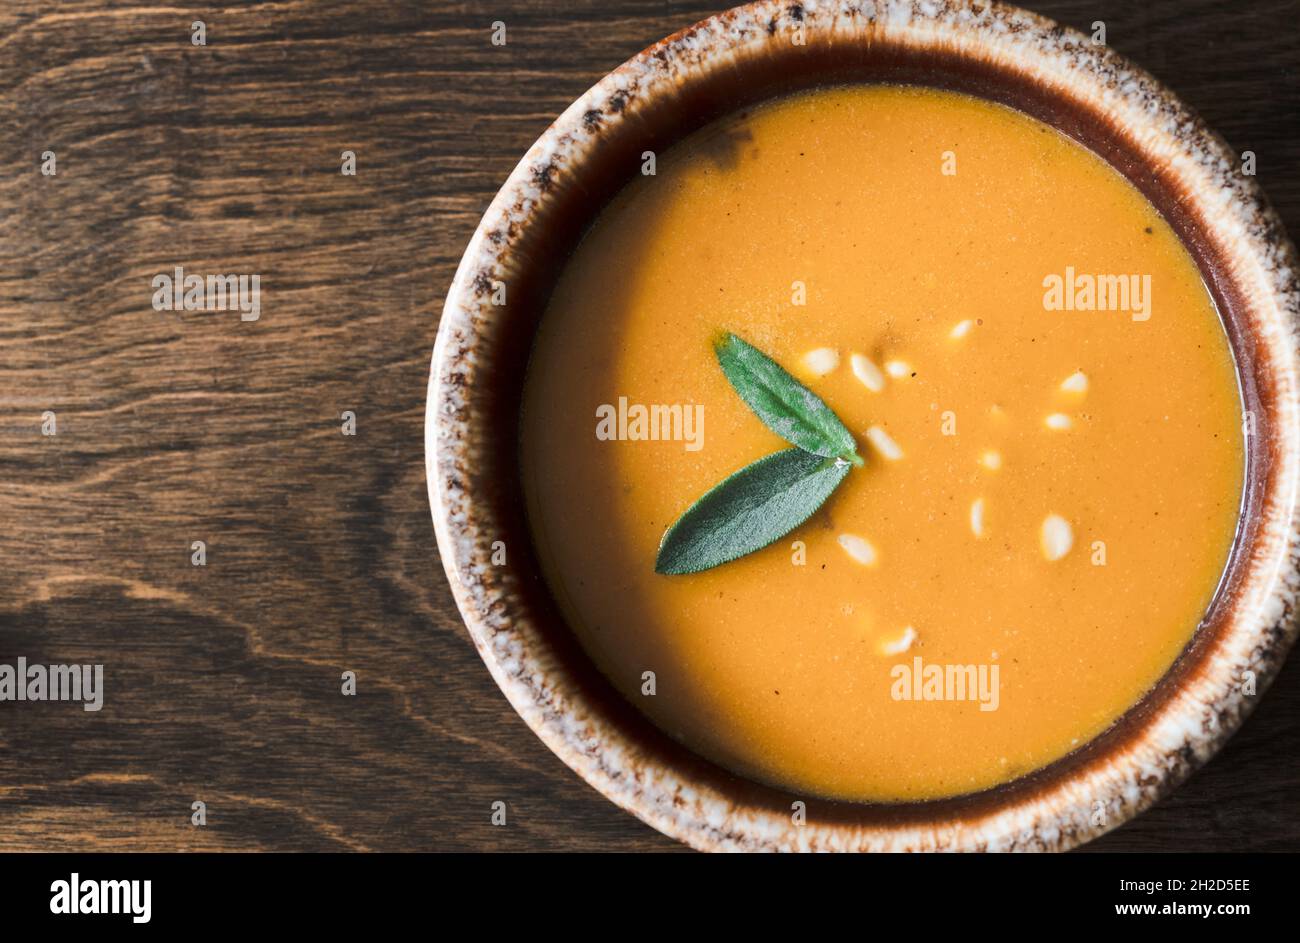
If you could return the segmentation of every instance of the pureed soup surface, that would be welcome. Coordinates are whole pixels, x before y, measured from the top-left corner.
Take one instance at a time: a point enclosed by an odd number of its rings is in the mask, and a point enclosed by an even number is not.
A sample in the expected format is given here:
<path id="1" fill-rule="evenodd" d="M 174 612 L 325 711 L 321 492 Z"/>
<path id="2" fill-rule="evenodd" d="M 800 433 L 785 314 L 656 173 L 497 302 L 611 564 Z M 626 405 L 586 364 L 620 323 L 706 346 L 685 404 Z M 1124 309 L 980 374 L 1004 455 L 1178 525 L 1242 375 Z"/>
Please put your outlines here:
<path id="1" fill-rule="evenodd" d="M 884 85 L 822 89 L 776 101 L 708 127 L 658 158 L 656 175 L 639 177 L 603 212 L 566 267 L 545 315 L 527 380 L 522 426 L 523 475 L 530 521 L 547 580 L 582 644 L 620 691 L 671 736 L 729 769 L 797 791 L 860 801 L 946 797 L 991 787 L 1050 763 L 1102 732 L 1151 688 L 1189 641 L 1217 587 L 1237 525 L 1244 462 L 1238 382 L 1223 329 L 1194 263 L 1168 225 L 1125 179 L 1076 142 L 1016 111 L 954 93 Z M 653 570 L 662 534 L 695 500 L 733 471 L 789 445 L 767 429 L 728 384 L 711 347 L 719 330 L 734 331 L 799 377 L 847 424 L 865 460 L 807 523 L 765 549 L 693 576 L 661 576 Z M 621 401 L 630 421 L 636 405 L 703 406 L 703 427 L 677 426 L 679 440 L 642 440 L 633 422 L 597 427 Z M 1100 275 L 1122 276 L 1136 290 L 1126 299 L 1108 282 L 1108 310 L 1087 310 L 1086 283 Z"/>

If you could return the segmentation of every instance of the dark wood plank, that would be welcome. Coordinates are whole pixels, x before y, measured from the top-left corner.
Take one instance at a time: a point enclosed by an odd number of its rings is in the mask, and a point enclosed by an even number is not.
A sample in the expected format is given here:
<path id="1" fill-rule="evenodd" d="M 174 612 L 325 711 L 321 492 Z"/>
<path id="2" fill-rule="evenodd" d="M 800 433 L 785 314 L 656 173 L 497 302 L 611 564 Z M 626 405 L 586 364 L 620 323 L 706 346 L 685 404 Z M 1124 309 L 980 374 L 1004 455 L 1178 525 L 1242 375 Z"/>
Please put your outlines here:
<path id="1" fill-rule="evenodd" d="M 0 661 L 105 662 L 109 688 L 105 710 L 91 715 L 56 704 L 0 705 L 0 849 L 673 849 L 678 847 L 607 803 L 556 760 L 509 709 L 469 644 L 440 570 L 425 497 L 422 434 L 425 382 L 443 294 L 479 215 L 526 147 L 574 97 L 633 52 L 717 8 L 646 0 L 556 5 L 538 0 L 462 3 L 235 4 L 182 11 L 120 3 L 10 1 L 0 11 L 0 556 Z M 1257 151 L 1262 182 L 1294 232 L 1300 222 L 1300 84 L 1292 34 L 1300 3 L 1163 0 L 1143 5 L 1069 0 L 1037 7 L 1078 28 L 1105 19 L 1111 44 L 1155 71 L 1237 147 Z M 1093 845 L 1096 850 L 1297 848 L 1300 816 L 1287 798 L 1300 786 L 1300 666 L 1294 661 L 1231 746 L 1165 804 Z M 194 271 L 262 274 L 261 320 L 152 311 L 150 278 L 180 263 Z M 338 694 L 342 671 L 359 673 L 359 697 Z M 190 541 L 207 541 L 208 566 L 190 566 Z M 207 828 L 188 824 L 193 800 L 208 802 Z M 189 21 L 207 22 L 208 46 L 190 45 Z M 338 174 L 342 150 L 357 152 L 358 176 Z M 341 411 L 356 410 L 359 435 L 340 435 Z M 494 800 L 509 803 L 509 825 L 489 824 Z M 505 20 L 510 44 L 491 46 L 490 23 Z M 58 176 L 39 174 L 40 154 L 57 152 Z M 41 435 L 43 411 L 57 413 L 58 436 Z"/>

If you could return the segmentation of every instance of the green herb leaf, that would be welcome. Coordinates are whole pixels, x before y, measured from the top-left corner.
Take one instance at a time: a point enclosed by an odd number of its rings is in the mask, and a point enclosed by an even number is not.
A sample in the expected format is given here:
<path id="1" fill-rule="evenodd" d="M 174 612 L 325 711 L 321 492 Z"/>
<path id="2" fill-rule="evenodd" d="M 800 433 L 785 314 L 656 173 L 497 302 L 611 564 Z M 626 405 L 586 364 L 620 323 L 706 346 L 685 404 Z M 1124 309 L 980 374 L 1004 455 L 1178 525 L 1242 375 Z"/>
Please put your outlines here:
<path id="1" fill-rule="evenodd" d="M 851 467 L 847 461 L 818 455 L 796 448 L 774 453 L 736 472 L 702 496 L 664 534 L 654 568 L 660 574 L 688 574 L 711 568 L 767 546 L 805 522 L 841 483 Z"/>
<path id="2" fill-rule="evenodd" d="M 840 457 L 860 466 L 864 461 L 857 455 L 855 440 L 847 428 L 822 400 L 773 360 L 735 334 L 728 333 L 719 337 L 715 344 L 715 352 L 725 374 L 734 388 L 760 419 L 776 434 L 801 449 L 825 457 Z"/>

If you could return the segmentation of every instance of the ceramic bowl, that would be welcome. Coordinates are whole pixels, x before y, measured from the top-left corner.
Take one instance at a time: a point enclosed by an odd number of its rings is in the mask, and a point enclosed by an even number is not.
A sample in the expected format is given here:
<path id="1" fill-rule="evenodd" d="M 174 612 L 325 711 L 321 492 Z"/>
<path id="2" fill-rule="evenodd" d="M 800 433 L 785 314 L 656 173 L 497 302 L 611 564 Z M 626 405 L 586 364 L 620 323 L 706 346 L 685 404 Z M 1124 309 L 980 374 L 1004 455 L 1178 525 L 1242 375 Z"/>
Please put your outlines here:
<path id="1" fill-rule="evenodd" d="M 759 2 L 714 16 L 647 49 L 609 74 L 569 107 L 528 151 L 494 199 L 472 238 L 447 296 L 433 357 L 425 426 L 428 485 L 440 555 L 468 630 L 494 679 L 525 722 L 575 772 L 612 801 L 670 837 L 707 850 L 1061 850 L 1086 842 L 1136 815 L 1173 789 L 1225 742 L 1270 684 L 1296 634 L 1294 611 L 1300 579 L 1296 497 L 1300 474 L 1300 375 L 1297 352 L 1300 303 L 1294 250 L 1239 156 L 1149 75 L 1085 36 L 1013 7 L 979 2 Z M 1237 361 L 1249 424 L 1244 515 L 1223 583 L 1193 640 L 1159 684 L 1104 735 L 1037 772 L 987 792 L 939 801 L 890 805 L 818 801 L 738 778 L 670 741 L 616 694 L 585 657 L 548 596 L 529 540 L 517 464 L 518 415 L 526 362 L 538 320 L 563 261 L 603 203 L 637 173 L 644 150 L 661 151 L 710 120 L 763 99 L 816 85 L 848 82 L 914 83 L 958 90 L 1010 105 L 1081 141 L 1131 180 L 1170 222 L 1197 262 L 1224 319 Z M 498 540 L 507 549 L 507 566 L 492 563 Z"/>

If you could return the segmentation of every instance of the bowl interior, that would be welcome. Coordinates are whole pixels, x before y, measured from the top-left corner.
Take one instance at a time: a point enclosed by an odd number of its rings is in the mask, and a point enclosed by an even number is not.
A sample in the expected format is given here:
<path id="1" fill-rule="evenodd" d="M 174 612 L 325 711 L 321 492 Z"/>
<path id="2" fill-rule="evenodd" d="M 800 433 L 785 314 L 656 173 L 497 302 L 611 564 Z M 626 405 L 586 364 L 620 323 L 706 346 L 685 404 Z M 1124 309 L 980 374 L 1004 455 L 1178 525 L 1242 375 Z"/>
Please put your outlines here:
<path id="1" fill-rule="evenodd" d="M 475 500 L 511 550 L 511 618 L 530 624 L 545 644 L 548 669 L 558 671 L 591 717 L 624 733 L 654 768 L 669 770 L 681 781 L 704 784 L 722 792 L 738 805 L 787 817 L 794 800 L 806 802 L 809 820 L 867 828 L 954 820 L 1012 805 L 1097 765 L 1140 736 L 1154 714 L 1177 693 L 1208 657 L 1242 588 L 1265 485 L 1278 459 L 1272 448 L 1276 390 L 1256 353 L 1245 297 L 1174 170 L 1151 162 L 1126 131 L 1078 100 L 988 60 L 906 44 L 825 41 L 803 47 L 772 44 L 743 68 L 702 69 L 670 92 L 637 101 L 633 112 L 614 94 L 605 109 L 586 111 L 583 124 L 599 138 L 578 164 L 532 160 L 532 184 L 546 199 L 538 201 L 519 230 L 487 232 L 487 241 L 514 243 L 502 262 L 510 289 L 508 328 L 486 332 L 476 353 L 492 382 L 478 384 L 471 397 L 476 426 L 485 440 L 476 452 Z M 1248 438 L 1242 520 L 1221 585 L 1194 638 L 1158 685 L 1106 732 L 1069 755 L 1029 775 L 987 791 L 944 800 L 891 804 L 873 804 L 820 800 L 744 780 L 700 758 L 665 736 L 619 695 L 589 661 L 551 599 L 532 547 L 519 478 L 518 438 L 521 398 L 532 340 L 559 271 L 597 213 L 638 172 L 644 150 L 660 153 L 712 120 L 773 97 L 816 86 L 844 83 L 916 84 L 958 91 L 1008 105 L 1062 131 L 1105 159 L 1140 190 L 1171 225 L 1191 253 L 1218 308 L 1238 366 L 1244 409 L 1255 413 L 1258 433 Z"/>

